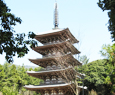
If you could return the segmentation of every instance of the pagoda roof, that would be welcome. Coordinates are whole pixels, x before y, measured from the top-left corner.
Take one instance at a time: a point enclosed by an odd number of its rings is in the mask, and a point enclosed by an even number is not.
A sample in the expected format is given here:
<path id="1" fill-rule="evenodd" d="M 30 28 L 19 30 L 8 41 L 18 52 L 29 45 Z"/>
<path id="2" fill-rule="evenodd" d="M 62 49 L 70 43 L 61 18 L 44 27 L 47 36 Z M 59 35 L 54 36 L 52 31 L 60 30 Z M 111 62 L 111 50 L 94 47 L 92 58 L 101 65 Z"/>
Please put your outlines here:
<path id="1" fill-rule="evenodd" d="M 71 51 L 67 51 L 70 52 L 73 54 L 79 54 L 81 52 L 77 50 L 69 41 L 66 41 L 64 42 L 53 44 L 47 45 L 35 47 L 36 48 L 33 47 L 32 49 L 39 53 L 43 55 L 47 54 L 46 53 L 45 51 L 49 50 L 47 49 L 55 48 L 59 48 L 60 49 L 64 47 L 64 46 L 68 47 L 64 49 L 68 49 L 67 48 Z"/>
<path id="2" fill-rule="evenodd" d="M 34 77 L 39 78 L 42 76 L 55 75 L 60 74 L 58 73 L 62 72 L 66 70 L 70 70 L 69 69 L 73 72 L 72 67 L 68 67 L 68 68 L 63 69 L 59 68 L 61 69 L 52 70 L 48 70 L 34 71 L 27 71 L 27 74 Z"/>
<path id="3" fill-rule="evenodd" d="M 57 58 L 61 58 L 59 57 L 63 58 L 67 58 L 67 61 L 71 61 L 69 63 L 71 62 L 72 64 L 71 65 L 77 66 L 78 65 L 82 65 L 82 63 L 81 63 L 76 59 L 75 59 L 71 53 L 69 53 L 67 54 L 62 56 L 56 57 L 55 56 L 51 57 L 46 57 L 39 59 L 28 59 L 35 64 L 40 66 L 46 68 L 48 63 L 50 62 L 48 61 L 53 61 L 54 63 L 58 63 L 56 59 Z M 69 57 L 69 58 L 68 59 L 68 57 Z"/>
<path id="4" fill-rule="evenodd" d="M 54 37 L 55 36 L 59 36 L 57 35 L 62 36 L 63 36 L 64 33 L 68 34 L 68 36 L 72 42 L 77 43 L 79 42 L 71 33 L 69 29 L 70 28 L 66 28 L 64 29 L 53 29 L 49 31 L 42 33 L 40 33 L 36 34 L 35 39 L 42 43 L 43 43 L 42 40 L 42 39 L 53 36 Z"/>
<path id="5" fill-rule="evenodd" d="M 35 85 L 26 85 L 23 87 L 29 90 L 34 91 L 45 89 L 50 89 L 54 88 L 52 89 L 56 88 L 56 89 L 68 87 L 72 84 L 69 83 L 62 83 L 64 84 L 60 84 L 46 85 L 37 85 L 39 86 Z"/>
<path id="6" fill-rule="evenodd" d="M 63 89 L 64 88 L 65 89 L 69 87 L 70 89 L 71 87 L 69 86 L 74 84 L 72 83 L 62 83 L 64 84 L 59 84 L 45 85 L 25 85 L 24 88 L 28 89 L 26 90 L 37 91 L 43 90 L 46 89 L 44 90 L 53 89 Z M 79 89 L 83 89 L 85 87 L 81 86 L 78 86 Z"/>

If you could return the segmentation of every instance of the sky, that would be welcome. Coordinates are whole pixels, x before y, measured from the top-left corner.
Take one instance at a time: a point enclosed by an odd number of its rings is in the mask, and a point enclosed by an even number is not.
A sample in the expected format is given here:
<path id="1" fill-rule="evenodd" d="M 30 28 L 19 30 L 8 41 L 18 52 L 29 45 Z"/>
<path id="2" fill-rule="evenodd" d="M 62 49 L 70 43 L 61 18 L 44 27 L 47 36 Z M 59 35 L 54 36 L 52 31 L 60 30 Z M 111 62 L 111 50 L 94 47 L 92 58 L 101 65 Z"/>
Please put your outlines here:
<path id="1" fill-rule="evenodd" d="M 108 19 L 107 11 L 103 12 L 98 6 L 97 4 L 98 0 L 57 0 L 58 5 L 59 23 L 59 28 L 66 28 L 68 27 L 73 35 L 80 41 L 79 44 L 75 44 L 74 46 L 81 52 L 80 56 L 85 55 L 89 58 L 89 62 L 99 59 L 101 59 L 103 58 L 100 53 L 99 51 L 102 49 L 102 45 L 105 44 L 112 44 L 112 41 L 110 33 L 108 30 L 107 25 L 108 27 Z M 11 10 L 11 13 L 15 14 L 15 16 L 20 17 L 22 20 L 22 24 L 17 24 L 14 28 L 14 29 L 16 32 L 17 33 L 26 33 L 26 35 L 29 31 L 33 31 L 35 34 L 51 30 L 54 28 L 54 6 L 55 0 L 4 0 L 4 1 Z M 20 65 L 24 65 L 37 66 L 32 63 L 28 61 L 28 58 L 41 58 L 41 55 L 40 55 L 31 49 L 30 50 L 29 52 L 25 57 L 21 58 L 14 57 L 14 63 L 12 64 Z M 5 54 L 1 55 L 0 56 L 0 64 L 6 63 L 5 62 Z"/>

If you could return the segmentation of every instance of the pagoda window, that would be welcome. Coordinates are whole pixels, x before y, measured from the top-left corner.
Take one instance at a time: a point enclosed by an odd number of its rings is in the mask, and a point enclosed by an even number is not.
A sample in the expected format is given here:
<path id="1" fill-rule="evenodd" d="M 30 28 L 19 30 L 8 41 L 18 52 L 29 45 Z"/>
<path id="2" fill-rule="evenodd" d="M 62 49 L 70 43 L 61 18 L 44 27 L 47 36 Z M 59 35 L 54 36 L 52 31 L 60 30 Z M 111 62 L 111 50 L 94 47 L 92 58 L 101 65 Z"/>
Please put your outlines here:
<path id="1" fill-rule="evenodd" d="M 46 84 L 50 84 L 50 77 L 46 77 Z"/>
<path id="2" fill-rule="evenodd" d="M 51 81 L 53 84 L 56 83 L 56 76 L 52 76 L 52 81 Z"/>
<path id="3" fill-rule="evenodd" d="M 47 92 L 46 90 L 44 95 L 49 95 L 48 90 Z"/>
<path id="4" fill-rule="evenodd" d="M 56 67 L 59 69 L 61 69 L 61 66 L 59 65 Z"/>
<path id="5" fill-rule="evenodd" d="M 58 95 L 64 95 L 62 90 L 59 90 L 59 91 Z"/>
<path id="6" fill-rule="evenodd" d="M 56 91 L 54 90 L 52 90 L 51 93 L 51 95 L 57 95 Z"/>
<path id="7" fill-rule="evenodd" d="M 61 76 L 59 76 L 58 79 L 58 83 L 62 83 L 63 82 Z"/>
<path id="8" fill-rule="evenodd" d="M 55 71 L 56 68 L 56 65 L 52 65 L 52 67 Z"/>
<path id="9" fill-rule="evenodd" d="M 59 39 L 55 42 L 59 43 L 60 42 Z"/>
<path id="10" fill-rule="evenodd" d="M 52 70 L 52 67 L 51 66 L 47 66 L 47 70 Z"/>
<path id="11" fill-rule="evenodd" d="M 52 44 L 51 40 L 49 43 L 50 44 Z"/>
<path id="12" fill-rule="evenodd" d="M 56 76 L 52 76 L 52 80 L 56 80 Z"/>

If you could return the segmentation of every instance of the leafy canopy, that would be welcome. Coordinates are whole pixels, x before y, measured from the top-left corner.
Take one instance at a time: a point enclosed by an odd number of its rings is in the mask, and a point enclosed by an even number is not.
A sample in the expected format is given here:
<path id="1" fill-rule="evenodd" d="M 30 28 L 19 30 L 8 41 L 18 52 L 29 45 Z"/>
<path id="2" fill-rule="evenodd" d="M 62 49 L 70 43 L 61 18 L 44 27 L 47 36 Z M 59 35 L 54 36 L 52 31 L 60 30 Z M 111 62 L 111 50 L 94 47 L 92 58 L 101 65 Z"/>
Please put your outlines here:
<path id="1" fill-rule="evenodd" d="M 31 84 L 34 85 L 39 85 L 42 81 L 43 83 L 43 80 L 36 78 L 33 77 L 28 75 L 26 72 L 28 69 L 23 66 L 17 66 L 13 64 L 7 63 L 3 64 L 5 65 L 0 65 L 0 92 L 4 93 L 2 94 L 5 95 L 41 95 L 27 90 L 22 86 Z M 31 70 L 35 71 L 35 70 L 39 71 L 41 68 L 42 67 L 38 67 L 34 69 L 30 68 L 29 70 Z"/>
<path id="2" fill-rule="evenodd" d="M 21 24 L 22 20 L 18 17 L 17 18 L 14 14 L 10 13 L 11 10 L 9 9 L 3 1 L 4 0 L 0 0 L 0 28 L 1 26 L 0 33 L 0 54 L 1 54 L 5 53 L 6 55 L 5 57 L 8 62 L 13 62 L 13 55 L 14 57 L 17 53 L 18 57 L 22 57 L 26 54 L 27 54 L 29 50 L 27 46 L 29 43 L 31 47 L 32 46 L 35 46 L 37 43 L 33 40 L 32 39 L 34 38 L 35 34 L 33 32 L 29 32 L 27 36 L 25 33 L 18 34 L 20 33 L 17 34 L 13 28 L 13 25 L 14 27 L 17 23 Z M 28 40 L 25 40 L 25 37 L 28 36 Z"/>
<path id="3" fill-rule="evenodd" d="M 107 62 L 106 66 L 107 65 L 108 66 L 107 70 L 108 76 L 106 78 L 105 82 L 106 84 L 110 84 L 111 86 L 111 92 L 114 92 L 115 94 L 115 44 L 111 45 L 104 45 L 102 51 L 101 52 L 104 57 L 108 59 Z"/>
<path id="4" fill-rule="evenodd" d="M 111 33 L 111 36 L 115 42 L 115 0 L 99 0 L 98 5 L 103 11 L 108 10 L 109 21 L 108 22 L 109 25 L 108 28 Z"/>
<path id="5" fill-rule="evenodd" d="M 80 68 L 78 69 L 80 73 L 81 72 L 84 73 L 86 75 L 84 79 L 84 85 L 87 86 L 89 91 L 91 91 L 93 89 L 100 95 L 106 95 L 104 94 L 109 95 L 111 94 L 107 94 L 105 93 L 110 93 L 109 85 L 107 85 L 105 84 L 105 80 L 108 75 L 107 70 L 108 67 L 106 66 L 105 65 L 107 61 L 106 60 L 106 59 L 102 60 L 97 60 L 84 65 Z"/>

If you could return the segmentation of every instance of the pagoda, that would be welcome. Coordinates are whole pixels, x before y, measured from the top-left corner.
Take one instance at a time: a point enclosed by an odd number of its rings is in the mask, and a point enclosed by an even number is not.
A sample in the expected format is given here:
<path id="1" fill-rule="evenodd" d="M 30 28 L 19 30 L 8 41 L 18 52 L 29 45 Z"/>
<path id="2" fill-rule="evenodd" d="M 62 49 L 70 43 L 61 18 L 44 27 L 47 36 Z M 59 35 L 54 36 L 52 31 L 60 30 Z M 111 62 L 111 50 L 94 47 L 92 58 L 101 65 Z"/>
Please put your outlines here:
<path id="1" fill-rule="evenodd" d="M 73 75 L 77 74 L 77 77 L 81 79 L 82 75 L 74 70 L 74 66 L 76 66 L 83 65 L 76 59 L 75 59 L 73 55 L 75 54 L 79 54 L 80 53 L 73 45 L 74 43 L 78 43 L 79 42 L 71 33 L 69 29 L 70 28 L 60 29 L 58 27 L 58 18 L 57 5 L 57 1 L 55 4 L 55 16 L 54 29 L 51 30 L 44 33 L 38 34 L 35 37 L 35 39 L 39 41 L 39 42 L 43 44 L 42 46 L 33 47 L 32 49 L 37 52 L 41 54 L 43 58 L 33 59 L 29 59 L 31 62 L 44 68 L 40 71 L 27 71 L 27 74 L 34 77 L 44 80 L 44 82 L 39 84 L 40 85 L 25 85 L 24 87 L 29 90 L 38 92 L 39 93 L 42 95 L 74 95 L 74 93 L 73 89 L 76 89 L 76 87 L 73 81 L 74 78 L 75 80 L 75 76 Z M 82 86 L 79 86 L 77 88 L 79 92 L 81 90 Z"/>

